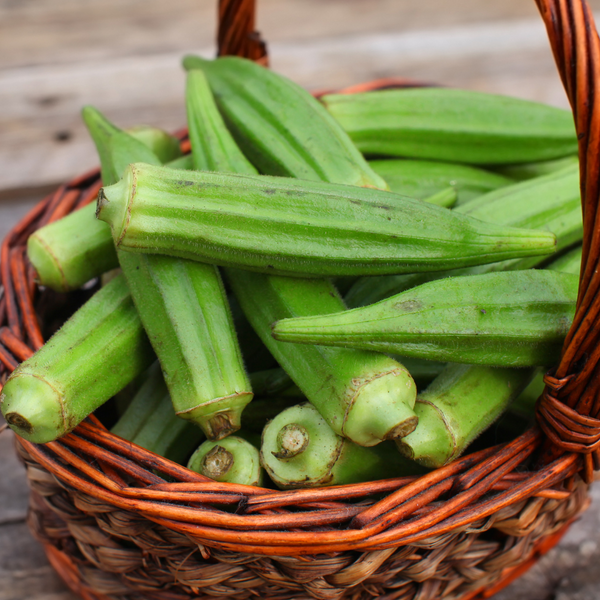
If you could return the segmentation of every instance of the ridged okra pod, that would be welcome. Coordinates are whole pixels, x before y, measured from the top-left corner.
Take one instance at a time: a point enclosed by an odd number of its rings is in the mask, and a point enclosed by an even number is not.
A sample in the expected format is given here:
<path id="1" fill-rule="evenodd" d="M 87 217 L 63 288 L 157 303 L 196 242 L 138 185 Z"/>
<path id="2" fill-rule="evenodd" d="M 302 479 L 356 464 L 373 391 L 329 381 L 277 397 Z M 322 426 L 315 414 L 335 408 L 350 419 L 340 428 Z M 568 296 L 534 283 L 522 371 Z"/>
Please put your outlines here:
<path id="1" fill-rule="evenodd" d="M 534 419 L 535 407 L 535 403 L 542 393 L 545 386 L 544 379 L 544 373 L 542 369 L 536 373 L 532 381 L 514 401 L 510 405 L 509 410 L 523 417 L 530 419 Z M 579 276 L 582 256 L 582 246 L 577 246 L 551 262 L 545 268 L 548 270 L 568 273 Z"/>
<path id="2" fill-rule="evenodd" d="M 123 276 L 118 276 L 86 302 L 43 347 L 14 371 L 5 384 L 0 397 L 2 412 L 6 420 L 16 433 L 31 442 L 42 443 L 51 441 L 71 431 L 90 413 L 123 388 L 156 359 L 145 333 Z"/>
<path id="3" fill-rule="evenodd" d="M 254 165 L 263 173 L 316 181 L 320 180 L 387 189 L 385 181 L 375 174 L 343 130 L 316 99 L 295 83 L 249 60 L 236 57 L 224 57 L 209 61 L 194 56 L 184 58 L 184 67 L 189 70 L 201 70 L 207 78 L 219 108 L 237 144 Z"/>
<path id="4" fill-rule="evenodd" d="M 134 252 L 159 253 L 267 273 L 300 277 L 316 276 L 367 275 L 447 269 L 528 256 L 553 254 L 556 238 L 549 232 L 519 229 L 486 223 L 431 204 L 379 190 L 283 178 L 200 172 L 180 172 L 144 164 L 130 165 L 121 181 L 100 191 L 97 216 L 110 224 L 117 248 Z"/>
<path id="5" fill-rule="evenodd" d="M 160 256 L 138 255 L 122 252 L 119 257 L 138 311 L 161 364 L 174 408 L 178 416 L 197 424 L 210 439 L 220 439 L 239 429 L 242 410 L 252 398 L 252 391 L 243 364 L 224 290 L 218 271 L 212 265 Z"/>
<path id="6" fill-rule="evenodd" d="M 263 432 L 261 451 L 261 461 L 268 474 L 278 487 L 283 489 L 306 488 L 347 484 L 414 474 L 423 472 L 416 464 L 403 458 L 392 444 L 387 442 L 371 448 L 361 447 L 334 433 L 320 414 L 311 404 L 305 403 L 286 409 L 268 423 Z"/>
<path id="7" fill-rule="evenodd" d="M 457 205 L 463 204 L 480 195 L 511 184 L 513 180 L 505 176 L 468 165 L 436 161 L 408 159 L 369 160 L 369 164 L 388 184 L 391 191 L 404 195 L 424 200 L 451 185 L 457 190 Z"/>
<path id="8" fill-rule="evenodd" d="M 202 440 L 204 436 L 200 428 L 177 417 L 173 410 L 172 402 L 161 372 L 160 364 L 157 362 L 148 370 L 146 379 L 134 397 L 126 410 L 110 431 L 115 434 L 161 456 L 182 464 Z"/>
<path id="9" fill-rule="evenodd" d="M 520 99 L 471 91 L 443 88 L 411 88 L 413 89 L 386 90 L 357 94 L 326 95 L 320 99 L 329 111 L 348 133 L 362 153 L 427 159 L 476 164 L 506 164 L 547 160 L 577 153 L 577 140 L 572 114 L 568 111 Z"/>
<path id="10" fill-rule="evenodd" d="M 560 171 L 569 166 L 578 164 L 578 154 L 572 155 L 557 159 L 512 165 L 501 166 L 494 169 L 494 172 L 500 175 L 511 178 L 515 181 L 522 181 L 554 173 Z"/>
<path id="11" fill-rule="evenodd" d="M 459 363 L 502 366 L 534 366 L 551 365 L 558 360 L 564 339 L 573 319 L 579 278 L 570 274 L 540 270 L 515 271 L 443 279 L 427 283 L 369 306 L 332 314 L 278 321 L 273 328 L 273 335 L 278 340 L 298 343 L 331 345 L 377 351 L 418 358 Z"/>
<path id="12" fill-rule="evenodd" d="M 217 481 L 256 486 L 262 486 L 263 480 L 263 470 L 261 466 L 259 451 L 249 442 L 239 436 L 231 436 L 219 441 L 205 441 L 193 454 L 186 465 L 190 469 Z"/>
<path id="13" fill-rule="evenodd" d="M 156 255 L 133 254 L 117 250 L 118 258 L 142 322 L 161 364 L 167 385 L 177 415 L 198 425 L 210 439 L 220 439 L 239 429 L 242 409 L 253 397 L 243 365 L 225 293 L 218 270 L 212 265 Z M 89 127 L 101 157 L 102 167 L 110 178 L 121 170 L 121 166 L 137 160 L 143 153 L 128 134 L 120 132 L 105 141 L 100 128 Z"/>
<path id="14" fill-rule="evenodd" d="M 269 333 L 272 320 L 291 314 L 317 314 L 343 309 L 343 304 L 331 284 L 325 280 L 290 279 L 260 275 L 227 268 L 226 272 L 239 302 L 247 317 L 267 347 L 311 401 L 317 406 L 333 428 L 350 436 L 361 444 L 368 445 L 376 444 L 385 436 L 406 434 L 414 428 L 416 422 L 412 411 L 416 389 L 407 371 L 399 364 L 386 357 L 360 351 L 338 350 L 322 352 L 316 347 L 295 347 L 275 342 Z M 203 110 L 210 113 L 210 118 L 203 118 L 204 127 L 212 129 L 209 139 L 218 139 L 220 143 L 211 145 L 195 144 L 192 134 L 192 149 L 198 169 L 215 163 L 217 152 L 221 151 L 231 160 L 229 170 L 242 170 L 246 173 L 252 172 L 252 166 L 244 162 L 240 151 L 221 120 L 210 95 L 202 88 L 198 93 L 204 104 Z M 294 122 L 287 125 L 300 140 L 304 134 L 301 124 Z M 191 115 L 190 130 L 203 128 Z M 363 428 L 360 422 L 362 412 L 374 412 L 366 419 Z M 202 77 L 195 77 L 194 85 L 203 86 L 205 82 Z M 337 160 L 347 160 L 343 156 L 331 161 L 334 167 Z M 225 168 L 227 162 L 220 160 L 221 168 Z M 318 112 L 312 118 L 319 120 Z"/>
<path id="15" fill-rule="evenodd" d="M 109 227 L 103 222 L 95 218 L 96 204 L 90 204 L 53 223 L 40 228 L 29 237 L 27 248 L 28 256 L 37 273 L 37 278 L 40 284 L 61 292 L 66 292 L 80 287 L 92 279 L 119 266 Z M 176 158 L 181 154 L 178 140 L 160 130 L 148 127 L 138 128 L 129 134 L 116 127 L 94 108 L 88 106 L 83 109 L 84 120 L 92 134 L 102 162 L 102 175 L 104 183 L 117 181 L 123 170 L 131 161 L 127 162 L 128 156 L 135 155 L 136 160 L 158 165 L 176 159 L 175 168 L 181 160 Z"/>
<path id="16" fill-rule="evenodd" d="M 438 468 L 457 458 L 476 437 L 495 421 L 517 395 L 528 385 L 535 373 L 536 369 L 505 369 L 468 365 L 449 365 L 423 393 L 419 394 L 415 408 L 419 418 L 419 425 L 410 435 L 396 442 L 400 451 L 407 457 L 426 467 Z"/>
<path id="17" fill-rule="evenodd" d="M 290 286 L 287 278 L 263 275 L 231 269 L 227 272 L 229 282 L 247 316 L 271 352 L 305 395 L 323 416 L 335 432 L 365 446 L 374 445 L 385 439 L 400 437 L 415 427 L 416 421 L 412 412 L 412 404 L 416 391 L 414 382 L 404 367 L 392 359 L 377 353 L 340 348 L 295 345 L 288 347 L 270 337 L 270 326 L 273 321 L 286 315 L 317 315 L 344 310 L 343 304 L 332 285 L 328 288 L 319 281 L 304 280 L 300 288 Z"/>
<path id="18" fill-rule="evenodd" d="M 583 233 L 578 171 L 575 165 L 549 175 L 507 186 L 481 196 L 453 210 L 457 213 L 462 213 L 481 220 L 509 226 L 548 230 L 555 234 L 559 251 L 580 240 Z M 530 268 L 543 262 L 544 257 L 529 257 L 492 263 L 459 270 L 424 273 L 416 273 L 374 278 L 361 278 L 356 281 L 345 296 L 346 303 L 352 308 L 371 304 L 431 280 L 454 276 L 481 274 L 489 272 Z"/>

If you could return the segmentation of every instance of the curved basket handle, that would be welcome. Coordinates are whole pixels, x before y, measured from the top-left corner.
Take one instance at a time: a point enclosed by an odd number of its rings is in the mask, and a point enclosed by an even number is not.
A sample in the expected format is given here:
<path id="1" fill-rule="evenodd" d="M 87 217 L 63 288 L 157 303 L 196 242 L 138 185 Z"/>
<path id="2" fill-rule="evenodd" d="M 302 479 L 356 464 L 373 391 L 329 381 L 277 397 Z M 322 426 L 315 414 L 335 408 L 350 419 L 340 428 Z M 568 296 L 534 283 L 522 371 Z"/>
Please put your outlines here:
<path id="1" fill-rule="evenodd" d="M 255 30 L 255 0 L 219 0 L 217 43 L 218 49 L 218 56 L 232 55 L 251 59 L 266 66 L 268 62 L 266 45 Z"/>
<path id="2" fill-rule="evenodd" d="M 596 324 L 600 316 L 600 213 L 598 209 L 600 198 L 600 82 L 597 74 L 600 67 L 600 45 L 592 12 L 585 0 L 535 0 L 544 21 L 559 73 L 572 108 L 579 142 L 581 189 L 584 234 L 580 284 L 574 321 L 566 337 L 560 362 L 554 371 L 546 376 L 546 388 L 538 404 L 538 421 L 552 443 L 552 448 L 547 444 L 543 457 L 545 463 L 564 451 L 575 451 L 585 455 L 586 479 L 589 479 L 593 466 L 600 467 L 600 371 L 598 367 L 600 356 L 600 326 Z"/>

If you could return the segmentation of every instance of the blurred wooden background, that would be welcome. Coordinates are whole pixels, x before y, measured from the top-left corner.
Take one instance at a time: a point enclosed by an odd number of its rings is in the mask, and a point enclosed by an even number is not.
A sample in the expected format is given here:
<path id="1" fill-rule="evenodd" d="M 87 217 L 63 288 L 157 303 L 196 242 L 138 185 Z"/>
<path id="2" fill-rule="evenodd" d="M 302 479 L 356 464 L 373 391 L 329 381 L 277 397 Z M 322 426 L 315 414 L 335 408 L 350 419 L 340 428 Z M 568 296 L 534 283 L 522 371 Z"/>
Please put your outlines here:
<path id="1" fill-rule="evenodd" d="M 215 54 L 216 0 L 0 0 L 0 239 L 13 226 L 16 220 L 57 184 L 96 165 L 95 152 L 80 120 L 80 109 L 91 103 L 122 127 L 145 123 L 173 130 L 184 125 L 182 56 L 187 53 Z M 522 97 L 568 107 L 533 0 L 289 0 L 258 0 L 257 26 L 269 46 L 272 68 L 311 90 L 336 88 L 386 76 L 397 76 Z M 12 433 L 0 435 L 0 600 L 74 600 L 73 596 L 57 578 L 25 527 L 27 489 L 23 474 L 12 452 Z M 600 551 L 597 541 L 600 513 L 596 507 L 576 525 L 560 547 L 548 556 L 533 572 L 498 596 L 498 600 L 590 600 L 600 598 L 600 576 L 595 574 Z M 592 8 L 600 11 L 600 0 L 591 1 Z"/>

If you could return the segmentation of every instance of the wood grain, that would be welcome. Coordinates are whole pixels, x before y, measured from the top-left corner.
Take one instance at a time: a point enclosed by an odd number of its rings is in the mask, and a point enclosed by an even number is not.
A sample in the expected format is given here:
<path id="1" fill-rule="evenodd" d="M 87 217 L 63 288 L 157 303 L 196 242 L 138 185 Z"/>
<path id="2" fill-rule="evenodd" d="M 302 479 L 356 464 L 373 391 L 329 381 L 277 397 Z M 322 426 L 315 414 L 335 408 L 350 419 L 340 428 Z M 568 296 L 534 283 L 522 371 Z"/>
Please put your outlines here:
<path id="1" fill-rule="evenodd" d="M 144 122 L 172 130 L 184 124 L 182 55 L 192 52 L 213 56 L 214 1 L 175 0 L 171 2 L 128 0 L 76 0 L 4 2 L 0 7 L 0 191 L 60 182 L 96 164 L 95 152 L 78 115 L 83 105 L 92 103 L 123 127 Z M 567 105 L 555 71 L 544 30 L 532 2 L 463 0 L 452 4 L 452 11 L 443 0 L 426 0 L 416 3 L 387 0 L 360 1 L 266 0 L 259 2 L 258 24 L 269 44 L 273 68 L 310 89 L 335 88 L 378 77 L 406 76 L 450 85 L 510 94 L 563 106 Z M 594 0 L 595 7 L 600 8 L 600 0 Z"/>

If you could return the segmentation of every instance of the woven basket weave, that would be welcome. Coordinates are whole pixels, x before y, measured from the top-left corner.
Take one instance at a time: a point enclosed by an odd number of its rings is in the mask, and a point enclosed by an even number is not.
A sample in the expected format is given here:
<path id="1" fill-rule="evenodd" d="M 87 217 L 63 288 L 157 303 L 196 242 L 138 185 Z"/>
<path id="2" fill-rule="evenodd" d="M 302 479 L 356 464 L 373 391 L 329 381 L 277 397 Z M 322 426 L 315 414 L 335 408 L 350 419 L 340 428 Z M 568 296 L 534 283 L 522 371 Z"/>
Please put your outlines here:
<path id="1" fill-rule="evenodd" d="M 278 491 L 214 482 L 110 434 L 93 415 L 72 433 L 52 443 L 37 446 L 18 438 L 17 448 L 27 468 L 31 489 L 29 525 L 58 572 L 73 590 L 87 600 L 183 600 L 222 597 L 243 599 L 261 596 L 272 600 L 366 598 L 417 600 L 487 598 L 526 569 L 557 540 L 589 502 L 587 492 L 595 468 L 600 467 L 600 369 L 600 328 L 594 326 L 600 309 L 599 235 L 600 151 L 599 81 L 600 45 L 589 8 L 579 0 L 536 0 L 546 25 L 558 68 L 572 106 L 579 138 L 584 234 L 582 273 L 576 315 L 564 347 L 560 364 L 546 376 L 546 389 L 538 404 L 538 425 L 512 442 L 470 454 L 428 475 L 311 490 Z M 43 335 L 78 296 L 65 297 L 37 290 L 24 248 L 28 236 L 38 228 L 94 200 L 100 185 L 98 171 L 69 182 L 39 204 L 3 241 L 0 257 L 0 275 L 4 292 L 0 300 L 0 381 L 43 344 Z M 237 54 L 267 63 L 265 46 L 254 32 L 254 2 L 220 0 L 219 54 Z M 190 147 L 182 134 L 183 149 Z"/>

